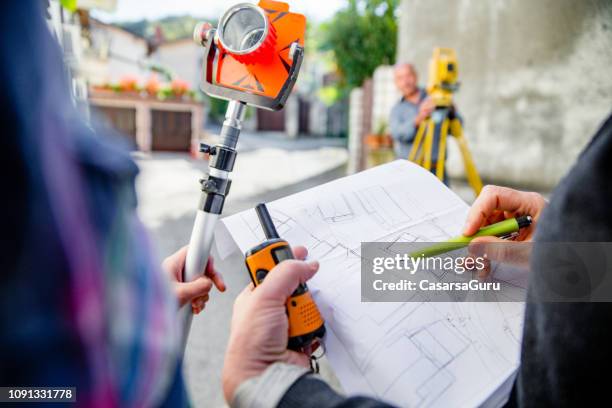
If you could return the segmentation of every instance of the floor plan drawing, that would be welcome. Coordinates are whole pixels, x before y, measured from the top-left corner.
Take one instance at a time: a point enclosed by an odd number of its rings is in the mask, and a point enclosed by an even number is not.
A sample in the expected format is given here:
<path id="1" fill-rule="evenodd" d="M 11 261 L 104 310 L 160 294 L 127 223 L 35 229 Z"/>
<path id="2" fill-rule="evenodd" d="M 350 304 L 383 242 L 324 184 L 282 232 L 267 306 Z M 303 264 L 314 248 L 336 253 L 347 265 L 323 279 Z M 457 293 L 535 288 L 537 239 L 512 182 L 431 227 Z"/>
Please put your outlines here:
<path id="1" fill-rule="evenodd" d="M 328 359 L 347 393 L 369 394 L 401 406 L 472 406 L 492 403 L 499 400 L 502 385 L 513 376 L 518 365 L 520 339 L 522 331 L 523 304 L 500 298 L 490 302 L 429 302 L 419 295 L 407 302 L 361 302 L 361 242 L 384 242 L 389 253 L 396 253 L 399 242 L 432 242 L 446 239 L 459 233 L 467 211 L 467 205 L 432 175 L 421 168 L 405 161 L 397 161 L 296 194 L 267 204 L 280 235 L 292 245 L 305 245 L 309 251 L 309 257 L 320 261 L 320 270 L 308 284 L 325 319 L 328 333 L 325 340 Z M 243 252 L 264 239 L 255 212 L 250 210 L 223 219 L 223 225 Z"/>

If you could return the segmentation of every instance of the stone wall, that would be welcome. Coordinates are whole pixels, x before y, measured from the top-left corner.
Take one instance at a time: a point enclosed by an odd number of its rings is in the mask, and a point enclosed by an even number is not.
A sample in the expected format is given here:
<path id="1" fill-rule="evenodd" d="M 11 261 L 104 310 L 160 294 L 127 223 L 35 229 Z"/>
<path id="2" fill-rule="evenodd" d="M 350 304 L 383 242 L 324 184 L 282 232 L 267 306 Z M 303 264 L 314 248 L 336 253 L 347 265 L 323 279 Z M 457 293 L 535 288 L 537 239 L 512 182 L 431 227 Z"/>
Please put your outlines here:
<path id="1" fill-rule="evenodd" d="M 421 84 L 426 82 L 427 65 L 434 46 L 453 47 L 458 53 L 461 88 L 456 97 L 456 104 L 465 120 L 466 134 L 478 168 L 485 181 L 541 188 L 552 187 L 565 174 L 591 136 L 612 109 L 612 0 L 489 0 L 485 1 L 463 0 L 404 0 L 401 5 L 398 56 L 398 62 L 414 62 L 421 76 Z M 451 144 L 449 163 L 450 175 L 461 175 L 462 166 L 458 151 Z"/>

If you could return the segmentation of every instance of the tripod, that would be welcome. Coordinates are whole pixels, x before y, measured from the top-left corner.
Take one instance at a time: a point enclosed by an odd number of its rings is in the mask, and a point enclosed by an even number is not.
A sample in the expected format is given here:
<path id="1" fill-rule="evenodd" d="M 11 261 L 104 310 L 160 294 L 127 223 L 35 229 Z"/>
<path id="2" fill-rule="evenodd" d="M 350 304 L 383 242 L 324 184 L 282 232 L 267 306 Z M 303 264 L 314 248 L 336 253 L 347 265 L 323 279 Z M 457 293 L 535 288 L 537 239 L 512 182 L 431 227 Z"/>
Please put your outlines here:
<path id="1" fill-rule="evenodd" d="M 477 196 L 483 187 L 482 182 L 474 163 L 465 138 L 463 132 L 463 128 L 460 120 L 457 116 L 453 106 L 437 106 L 430 116 L 423 121 L 419 126 L 408 159 L 432 172 L 432 162 L 436 165 L 434 174 L 443 182 L 445 178 L 445 167 L 447 140 L 449 134 L 455 138 L 458 144 L 464 163 L 466 175 L 469 183 Z M 437 157 L 432 158 L 434 143 L 438 141 Z"/>

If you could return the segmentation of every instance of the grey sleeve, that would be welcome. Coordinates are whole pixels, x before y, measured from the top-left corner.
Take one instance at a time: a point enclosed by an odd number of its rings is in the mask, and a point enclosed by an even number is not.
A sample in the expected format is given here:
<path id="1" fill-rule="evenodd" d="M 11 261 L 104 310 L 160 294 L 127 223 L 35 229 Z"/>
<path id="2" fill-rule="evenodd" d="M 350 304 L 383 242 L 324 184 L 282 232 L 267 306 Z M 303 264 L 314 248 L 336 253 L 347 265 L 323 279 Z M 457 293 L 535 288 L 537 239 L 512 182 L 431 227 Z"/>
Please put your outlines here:
<path id="1" fill-rule="evenodd" d="M 278 405 L 278 408 L 393 408 L 392 406 L 382 401 L 368 397 L 362 396 L 345 397 L 337 393 L 325 382 L 313 375 L 305 375 L 297 380 L 289 389 Z"/>
<path id="2" fill-rule="evenodd" d="M 396 105 L 391 112 L 389 124 L 391 134 L 394 140 L 401 143 L 409 143 L 413 141 L 416 133 L 416 129 L 414 125 L 414 118 L 410 115 L 403 115 L 399 105 Z"/>
<path id="3" fill-rule="evenodd" d="M 393 408 L 384 402 L 367 397 L 358 396 L 347 398 L 337 393 L 326 383 L 314 375 L 310 375 L 308 370 L 302 367 L 283 363 L 275 363 L 269 367 L 259 376 L 248 380 L 239 386 L 230 405 L 231 408 L 267 408 L 271 407 L 286 408 Z"/>
<path id="4" fill-rule="evenodd" d="M 253 408 L 276 407 L 279 403 L 287 391 L 293 384 L 297 380 L 309 372 L 306 368 L 294 365 L 283 363 L 275 363 L 269 367 L 259 376 L 250 379 L 242 383 L 238 388 L 233 399 L 230 404 L 230 408 Z"/>

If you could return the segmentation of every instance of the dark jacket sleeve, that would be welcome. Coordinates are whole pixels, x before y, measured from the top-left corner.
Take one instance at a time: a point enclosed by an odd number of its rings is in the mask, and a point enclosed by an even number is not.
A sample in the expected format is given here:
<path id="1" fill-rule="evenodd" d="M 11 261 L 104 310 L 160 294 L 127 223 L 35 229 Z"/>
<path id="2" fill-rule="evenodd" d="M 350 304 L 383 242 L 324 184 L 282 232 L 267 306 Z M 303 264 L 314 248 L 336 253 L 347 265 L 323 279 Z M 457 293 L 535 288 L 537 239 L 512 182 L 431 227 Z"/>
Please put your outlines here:
<path id="1" fill-rule="evenodd" d="M 347 398 L 340 395 L 333 390 L 329 385 L 313 376 L 307 375 L 296 381 L 289 389 L 279 403 L 278 408 L 377 408 L 386 408 L 392 406 L 381 401 L 366 397 L 359 396 Z"/>
<path id="2" fill-rule="evenodd" d="M 561 255 L 550 252 L 539 253 L 536 249 L 539 243 L 612 242 L 612 117 L 609 117 L 586 148 L 573 168 L 554 191 L 549 205 L 543 214 L 536 233 L 529 288 L 529 302 L 526 308 L 520 370 L 508 405 L 524 407 L 533 406 L 587 406 L 589 401 L 609 401 L 609 390 L 610 366 L 612 362 L 612 303 L 547 303 L 538 301 L 548 284 L 545 270 L 556 268 L 553 262 Z M 612 269 L 604 267 L 597 273 L 611 274 Z M 560 272 L 555 278 L 564 279 Z"/>

